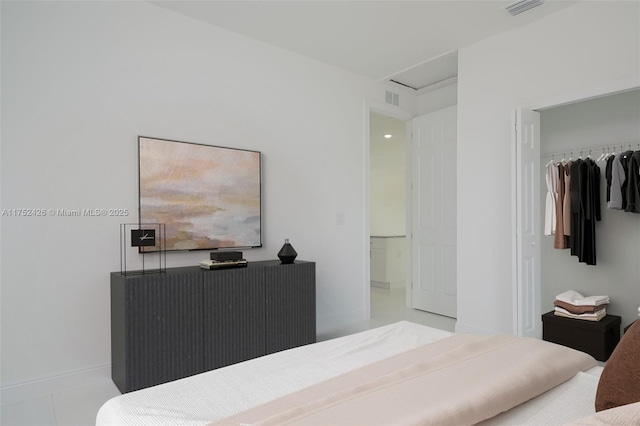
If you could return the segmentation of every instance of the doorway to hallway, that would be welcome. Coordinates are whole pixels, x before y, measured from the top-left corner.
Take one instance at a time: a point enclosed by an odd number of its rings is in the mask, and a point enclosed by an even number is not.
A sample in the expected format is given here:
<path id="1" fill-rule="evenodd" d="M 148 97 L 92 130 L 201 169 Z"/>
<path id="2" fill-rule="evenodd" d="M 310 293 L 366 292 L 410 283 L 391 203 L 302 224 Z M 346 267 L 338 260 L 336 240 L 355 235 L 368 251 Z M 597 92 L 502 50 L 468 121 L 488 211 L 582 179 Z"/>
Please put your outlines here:
<path id="1" fill-rule="evenodd" d="M 400 290 L 406 287 L 407 260 L 406 255 L 406 189 L 407 185 L 406 148 L 406 125 L 405 121 L 374 112 L 370 112 L 370 251 L 370 283 L 372 288 Z"/>

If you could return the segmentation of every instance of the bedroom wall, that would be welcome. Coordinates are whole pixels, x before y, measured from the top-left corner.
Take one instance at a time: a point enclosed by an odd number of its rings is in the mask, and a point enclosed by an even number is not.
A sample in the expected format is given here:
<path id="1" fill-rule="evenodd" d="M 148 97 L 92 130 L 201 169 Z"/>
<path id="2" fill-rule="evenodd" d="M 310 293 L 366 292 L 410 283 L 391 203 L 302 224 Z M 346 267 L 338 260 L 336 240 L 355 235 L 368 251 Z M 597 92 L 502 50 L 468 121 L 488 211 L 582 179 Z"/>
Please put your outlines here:
<path id="1" fill-rule="evenodd" d="M 280 49 L 170 12 L 145 2 L 2 2 L 2 209 L 32 208 L 45 209 L 117 208 L 132 211 L 128 217 L 2 217 L 2 331 L 2 387 L 94 369 L 106 369 L 110 362 L 109 272 L 119 270 L 119 224 L 137 221 L 137 135 L 142 135 L 262 151 L 263 155 L 263 248 L 244 251 L 248 260 L 273 259 L 287 237 L 304 260 L 317 261 L 317 311 L 319 327 L 368 318 L 367 229 L 365 222 L 365 104 L 384 101 L 384 92 L 377 83 Z M 209 255 L 205 253 L 168 254 L 167 267 L 193 265 Z"/>
<path id="2" fill-rule="evenodd" d="M 423 115 L 455 105 L 457 102 L 458 86 L 456 82 L 443 87 L 419 94 L 416 101 L 417 107 L 417 115 Z"/>
<path id="3" fill-rule="evenodd" d="M 622 327 L 636 320 L 640 297 L 640 215 L 606 208 L 606 187 L 605 170 L 606 162 L 597 162 L 601 170 L 601 184 L 600 188 L 602 221 L 596 223 L 596 266 L 579 263 L 577 257 L 570 255 L 570 250 L 553 249 L 553 236 L 543 237 L 541 251 L 541 299 L 543 313 L 553 309 L 553 302 L 557 294 L 572 289 L 586 295 L 609 295 L 611 302 L 607 309 L 608 313 L 622 316 Z M 571 149 L 583 148 L 583 158 L 589 154 L 589 148 L 618 143 L 616 152 L 620 152 L 620 143 L 627 151 L 629 142 L 634 141 L 633 149 L 637 151 L 640 141 L 640 90 L 613 95 L 541 111 L 541 153 L 553 153 L 567 150 L 567 160 Z M 545 200 L 547 192 L 545 179 L 546 165 L 552 158 L 544 155 L 541 159 L 541 217 L 544 223 Z M 602 149 L 593 148 L 591 157 L 595 160 L 602 154 Z M 578 158 L 579 152 L 574 151 L 573 158 Z M 560 161 L 562 157 L 555 157 L 555 161 Z"/>
<path id="4" fill-rule="evenodd" d="M 458 319 L 457 331 L 502 332 L 511 333 L 513 329 L 512 282 L 511 177 L 511 114 L 515 107 L 533 107 L 542 100 L 590 90 L 622 81 L 640 82 L 640 4 L 636 2 L 611 1 L 607 2 L 581 2 L 535 22 L 459 50 L 458 105 Z"/>

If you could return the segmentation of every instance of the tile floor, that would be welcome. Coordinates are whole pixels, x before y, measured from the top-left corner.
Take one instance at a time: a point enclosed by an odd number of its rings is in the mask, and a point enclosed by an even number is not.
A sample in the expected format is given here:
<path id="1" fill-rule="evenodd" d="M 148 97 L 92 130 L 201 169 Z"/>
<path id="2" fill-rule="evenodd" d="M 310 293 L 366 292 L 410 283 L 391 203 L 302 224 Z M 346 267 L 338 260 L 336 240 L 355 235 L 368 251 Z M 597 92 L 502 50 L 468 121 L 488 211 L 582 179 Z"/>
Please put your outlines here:
<path id="1" fill-rule="evenodd" d="M 106 379 L 102 382 L 61 393 L 49 395 L 34 399 L 0 406 L 0 426 L 20 426 L 24 425 L 47 426 L 90 426 L 95 424 L 95 418 L 98 410 L 104 402 L 120 393 L 111 380 Z M 401 320 L 406 320 L 449 331 L 454 331 L 455 320 L 450 318 L 411 309 L 405 307 L 405 296 L 404 289 L 390 289 L 371 288 L 371 320 L 352 324 L 318 335 L 318 340 L 324 340 L 349 334 L 384 325 Z"/>

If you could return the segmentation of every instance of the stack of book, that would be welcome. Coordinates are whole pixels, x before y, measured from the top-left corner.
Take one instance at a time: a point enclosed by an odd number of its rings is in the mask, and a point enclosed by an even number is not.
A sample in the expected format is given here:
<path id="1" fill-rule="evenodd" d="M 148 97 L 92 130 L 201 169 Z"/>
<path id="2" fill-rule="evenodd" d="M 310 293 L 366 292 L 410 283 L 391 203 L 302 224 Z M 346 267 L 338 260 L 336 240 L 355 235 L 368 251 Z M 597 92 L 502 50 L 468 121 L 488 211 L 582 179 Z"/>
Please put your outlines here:
<path id="1" fill-rule="evenodd" d="M 227 260 L 223 261 L 213 260 L 204 260 L 200 262 L 201 268 L 206 269 L 217 269 L 235 267 L 246 267 L 248 262 L 244 259 L 240 259 L 238 260 Z"/>
<path id="2" fill-rule="evenodd" d="M 609 303 L 609 297 L 605 295 L 601 296 L 585 296 L 573 290 L 569 290 L 556 296 L 554 303 L 554 315 L 559 316 L 582 320 L 593 321 L 598 321 L 606 316 L 606 307 Z"/>

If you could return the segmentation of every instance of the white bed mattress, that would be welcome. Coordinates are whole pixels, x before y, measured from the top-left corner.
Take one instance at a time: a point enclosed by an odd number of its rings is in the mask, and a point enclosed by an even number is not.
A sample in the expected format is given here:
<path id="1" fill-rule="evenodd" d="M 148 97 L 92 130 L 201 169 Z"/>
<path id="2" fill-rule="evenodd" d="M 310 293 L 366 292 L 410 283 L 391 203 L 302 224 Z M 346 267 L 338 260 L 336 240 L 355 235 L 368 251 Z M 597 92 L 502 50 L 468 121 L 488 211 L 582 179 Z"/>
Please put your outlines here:
<path id="1" fill-rule="evenodd" d="M 134 426 L 153 425 L 205 425 L 249 408 L 398 353 L 450 336 L 452 333 L 408 322 L 404 321 L 394 324 L 343 337 L 285 351 L 116 397 L 105 403 L 98 412 L 96 424 L 100 426 L 111 425 L 130 425 Z M 593 404 L 600 366 L 585 373 L 580 373 L 564 384 L 524 404 L 482 424 L 489 425 L 561 425 L 594 412 Z"/>

